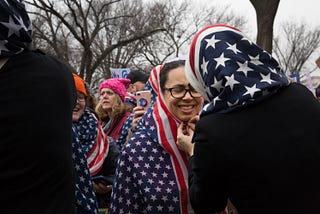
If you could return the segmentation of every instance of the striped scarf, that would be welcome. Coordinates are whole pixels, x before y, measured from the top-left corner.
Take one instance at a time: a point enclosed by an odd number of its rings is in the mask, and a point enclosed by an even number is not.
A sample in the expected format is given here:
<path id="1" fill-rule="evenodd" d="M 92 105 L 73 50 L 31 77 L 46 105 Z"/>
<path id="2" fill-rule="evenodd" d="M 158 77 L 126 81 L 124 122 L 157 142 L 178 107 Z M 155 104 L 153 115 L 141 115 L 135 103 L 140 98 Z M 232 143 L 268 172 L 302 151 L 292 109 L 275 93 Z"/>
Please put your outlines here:
<path id="1" fill-rule="evenodd" d="M 152 86 L 155 91 L 157 91 L 158 96 L 154 105 L 153 113 L 153 117 L 155 121 L 157 128 L 157 134 L 158 142 L 171 157 L 172 166 L 174 166 L 174 171 L 178 186 L 180 194 L 180 203 L 181 213 L 185 214 L 189 213 L 188 208 L 188 163 L 187 156 L 185 152 L 178 149 L 176 142 L 177 138 L 177 129 L 181 121 L 178 120 L 169 110 L 166 104 L 162 93 L 160 87 L 160 71 L 162 67 L 157 67 L 155 72 L 152 73 L 150 77 Z"/>
<path id="2" fill-rule="evenodd" d="M 100 170 L 103 164 L 104 160 L 108 153 L 109 147 L 109 141 L 105 135 L 100 122 L 89 110 L 85 109 L 83 114 L 78 121 L 73 123 L 74 130 L 76 131 L 83 150 L 86 155 L 87 160 L 90 171 L 91 176 L 96 175 Z"/>

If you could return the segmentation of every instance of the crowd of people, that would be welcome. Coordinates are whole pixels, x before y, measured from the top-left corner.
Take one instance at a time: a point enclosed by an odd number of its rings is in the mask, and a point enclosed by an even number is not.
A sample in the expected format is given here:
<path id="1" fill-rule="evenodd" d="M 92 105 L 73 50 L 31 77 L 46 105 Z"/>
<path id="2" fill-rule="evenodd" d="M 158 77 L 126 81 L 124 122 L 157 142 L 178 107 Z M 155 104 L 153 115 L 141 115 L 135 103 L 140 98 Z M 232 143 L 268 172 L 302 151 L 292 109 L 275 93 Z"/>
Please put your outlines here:
<path id="1" fill-rule="evenodd" d="M 317 213 L 320 200 L 320 174 L 316 172 L 320 164 L 320 135 L 315 124 L 320 124 L 320 103 L 306 87 L 289 79 L 272 56 L 249 39 L 237 28 L 223 24 L 208 25 L 197 32 L 190 45 L 188 56 L 171 60 L 156 66 L 149 72 L 134 70 L 125 78 L 109 78 L 100 83 L 97 99 L 82 77 L 57 59 L 32 48 L 32 32 L 31 23 L 22 0 L 0 1 L 0 153 L 1 213 L 14 213 L 96 214 L 103 208 L 110 214 L 156 214 L 259 213 Z M 142 105 L 136 94 L 146 90 L 150 96 L 147 107 Z"/>

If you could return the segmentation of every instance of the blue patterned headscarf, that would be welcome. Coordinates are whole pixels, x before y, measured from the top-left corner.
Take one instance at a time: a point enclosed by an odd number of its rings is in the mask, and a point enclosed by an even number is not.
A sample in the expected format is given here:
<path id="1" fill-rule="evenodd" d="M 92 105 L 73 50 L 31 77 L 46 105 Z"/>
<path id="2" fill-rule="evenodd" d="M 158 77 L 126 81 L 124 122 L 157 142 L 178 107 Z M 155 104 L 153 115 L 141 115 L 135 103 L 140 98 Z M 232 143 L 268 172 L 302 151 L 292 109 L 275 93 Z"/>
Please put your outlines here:
<path id="1" fill-rule="evenodd" d="M 186 62 L 186 75 L 188 80 L 193 87 L 203 95 L 208 102 L 204 107 L 203 114 L 211 112 L 227 113 L 261 101 L 273 95 L 282 87 L 289 85 L 290 81 L 281 69 L 278 63 L 271 55 L 251 41 L 236 28 L 221 24 L 217 24 L 208 26 L 199 31 L 194 38 L 190 47 L 189 56 Z"/>
<path id="2" fill-rule="evenodd" d="M 32 25 L 24 5 L 23 0 L 1 0 L 0 3 L 0 57 L 8 57 L 12 56 L 21 52 L 32 48 Z"/>

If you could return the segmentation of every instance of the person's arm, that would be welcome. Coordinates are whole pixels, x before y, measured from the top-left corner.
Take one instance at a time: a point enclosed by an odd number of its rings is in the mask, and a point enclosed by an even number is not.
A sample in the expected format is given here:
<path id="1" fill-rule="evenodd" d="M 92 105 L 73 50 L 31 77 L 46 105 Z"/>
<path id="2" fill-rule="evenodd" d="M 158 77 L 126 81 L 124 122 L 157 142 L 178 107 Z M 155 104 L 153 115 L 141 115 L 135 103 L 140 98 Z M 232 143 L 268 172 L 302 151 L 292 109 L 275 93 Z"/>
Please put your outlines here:
<path id="1" fill-rule="evenodd" d="M 221 152 L 215 147 L 215 143 L 211 141 L 209 137 L 212 130 L 207 125 L 200 122 L 197 125 L 194 136 L 194 141 L 195 143 L 193 156 L 189 157 L 189 196 L 193 208 L 197 214 L 221 212 L 226 209 L 227 201 L 226 173 L 224 166 L 224 162 L 217 153 Z"/>

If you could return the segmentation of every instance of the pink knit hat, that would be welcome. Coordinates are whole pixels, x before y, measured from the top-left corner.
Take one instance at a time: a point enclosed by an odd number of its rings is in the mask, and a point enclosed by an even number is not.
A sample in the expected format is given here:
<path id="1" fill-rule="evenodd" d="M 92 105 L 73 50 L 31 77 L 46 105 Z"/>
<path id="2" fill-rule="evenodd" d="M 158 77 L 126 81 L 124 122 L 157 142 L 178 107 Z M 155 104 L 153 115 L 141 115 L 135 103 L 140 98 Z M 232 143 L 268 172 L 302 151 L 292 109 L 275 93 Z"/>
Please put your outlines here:
<path id="1" fill-rule="evenodd" d="M 130 83 L 130 80 L 125 78 L 111 78 L 102 82 L 99 87 L 99 93 L 101 93 L 101 90 L 104 88 L 108 88 L 110 89 L 120 96 L 123 102 L 125 101 L 126 90 Z"/>

